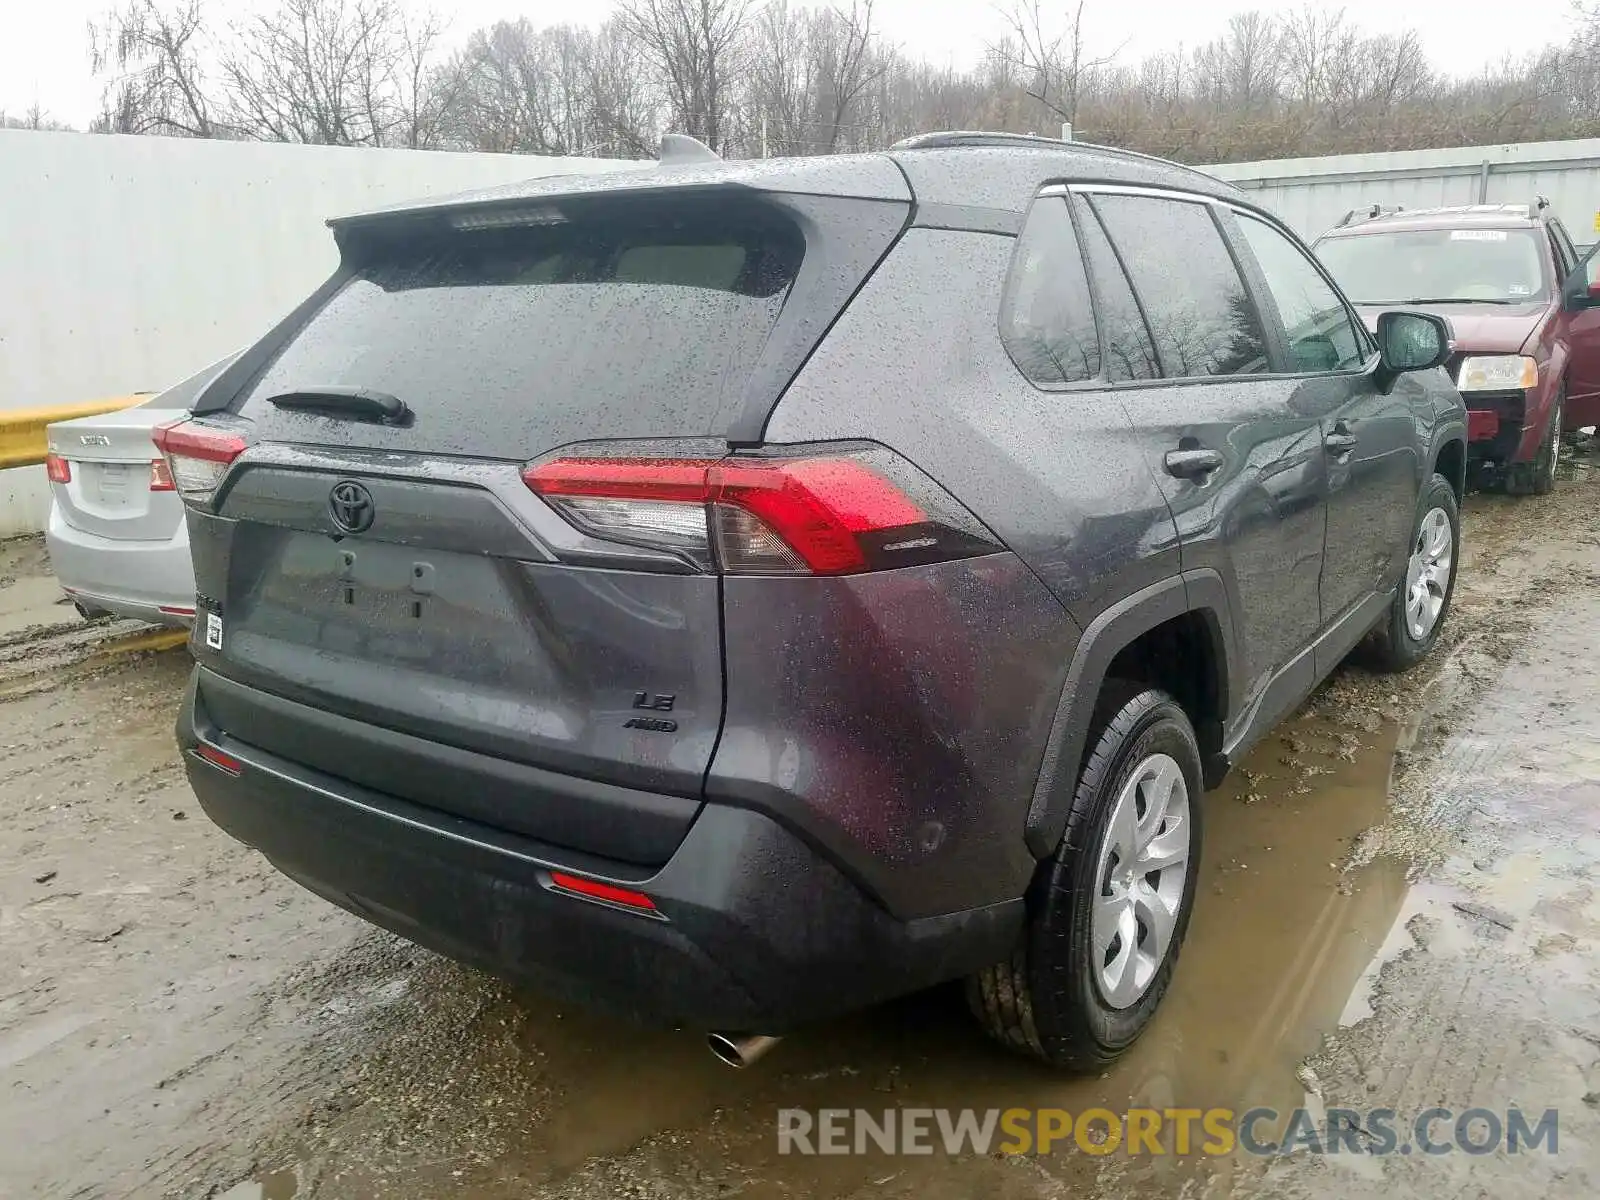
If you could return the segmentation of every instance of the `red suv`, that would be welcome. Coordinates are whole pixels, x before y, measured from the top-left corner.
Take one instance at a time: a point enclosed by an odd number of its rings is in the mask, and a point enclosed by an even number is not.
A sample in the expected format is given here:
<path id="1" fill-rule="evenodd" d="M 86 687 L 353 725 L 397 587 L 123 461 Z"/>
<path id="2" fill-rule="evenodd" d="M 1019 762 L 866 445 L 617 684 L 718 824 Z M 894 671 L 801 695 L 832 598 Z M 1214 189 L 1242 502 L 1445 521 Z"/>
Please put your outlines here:
<path id="1" fill-rule="evenodd" d="M 1591 250 L 1581 258 L 1563 225 L 1541 199 L 1530 205 L 1487 205 L 1413 210 L 1372 208 L 1354 211 L 1315 244 L 1316 252 L 1372 326 L 1381 310 L 1403 306 L 1435 312 L 1449 320 L 1455 337 L 1448 368 L 1469 410 L 1469 458 L 1480 480 L 1500 483 L 1510 492 L 1544 494 L 1553 488 L 1561 432 L 1593 425 L 1600 419 L 1600 279 Z"/>

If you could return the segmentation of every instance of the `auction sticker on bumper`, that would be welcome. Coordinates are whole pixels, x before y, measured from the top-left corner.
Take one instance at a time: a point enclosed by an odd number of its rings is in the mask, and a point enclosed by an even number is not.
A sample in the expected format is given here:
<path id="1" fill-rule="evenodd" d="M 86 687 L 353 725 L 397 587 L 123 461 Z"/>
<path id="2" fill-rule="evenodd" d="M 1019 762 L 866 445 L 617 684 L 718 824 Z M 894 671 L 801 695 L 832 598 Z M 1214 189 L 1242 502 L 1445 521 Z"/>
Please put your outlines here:
<path id="1" fill-rule="evenodd" d="M 223 638 L 222 622 L 220 616 L 209 612 L 206 616 L 206 624 L 205 641 L 208 648 L 221 651 Z"/>

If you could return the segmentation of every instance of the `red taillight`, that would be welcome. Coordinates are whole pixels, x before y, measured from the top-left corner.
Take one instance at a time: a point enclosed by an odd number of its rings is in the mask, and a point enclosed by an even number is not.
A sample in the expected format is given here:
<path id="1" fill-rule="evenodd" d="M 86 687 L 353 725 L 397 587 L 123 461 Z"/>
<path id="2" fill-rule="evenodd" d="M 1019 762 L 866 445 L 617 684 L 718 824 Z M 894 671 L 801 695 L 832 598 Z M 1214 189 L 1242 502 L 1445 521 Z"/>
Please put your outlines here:
<path id="1" fill-rule="evenodd" d="M 72 482 L 71 467 L 68 460 L 54 453 L 48 453 L 46 459 L 46 468 L 49 481 L 54 483 L 65 484 Z"/>
<path id="2" fill-rule="evenodd" d="M 154 429 L 152 436 L 155 444 L 163 453 L 173 486 L 185 499 L 210 500 L 232 463 L 248 446 L 239 434 L 210 428 L 187 420 Z M 152 490 L 156 490 L 156 473 L 152 467 Z"/>
<path id="3" fill-rule="evenodd" d="M 586 897 L 651 913 L 657 912 L 654 901 L 644 893 L 595 880 L 552 870 L 550 877 L 552 885 L 558 889 Z"/>
<path id="4" fill-rule="evenodd" d="M 241 761 L 214 747 L 204 744 L 199 744 L 195 750 L 195 754 L 203 760 L 237 777 L 242 771 L 243 765 Z"/>
<path id="5" fill-rule="evenodd" d="M 559 458 L 530 466 L 522 477 L 533 491 L 551 500 L 573 523 L 598 537 L 708 553 L 714 541 L 719 567 L 730 573 L 787 573 L 844 574 L 917 560 L 882 556 L 883 548 L 921 551 L 940 545 L 940 532 L 967 536 L 969 530 L 946 528 L 892 480 L 856 455 L 783 459 L 663 459 Z M 900 530 L 916 532 L 898 545 L 884 534 Z M 956 554 L 972 552 L 948 539 Z"/>
<path id="6" fill-rule="evenodd" d="M 549 496 L 574 496 L 702 503 L 712 499 L 707 474 L 717 460 L 653 459 L 560 458 L 529 467 L 522 475 L 528 486 L 538 494 Z"/>
<path id="7" fill-rule="evenodd" d="M 153 492 L 175 490 L 175 484 L 168 462 L 163 458 L 155 458 L 151 463 L 149 490 Z"/>
<path id="8" fill-rule="evenodd" d="M 922 524 L 928 516 L 896 487 L 855 460 L 817 458 L 774 463 L 722 461 L 709 469 L 717 503 L 731 505 L 755 516 L 796 552 L 813 574 L 840 574 L 867 569 L 867 555 L 857 535 Z M 721 544 L 726 550 L 731 534 L 748 553 L 753 547 L 742 522 L 722 523 Z"/>

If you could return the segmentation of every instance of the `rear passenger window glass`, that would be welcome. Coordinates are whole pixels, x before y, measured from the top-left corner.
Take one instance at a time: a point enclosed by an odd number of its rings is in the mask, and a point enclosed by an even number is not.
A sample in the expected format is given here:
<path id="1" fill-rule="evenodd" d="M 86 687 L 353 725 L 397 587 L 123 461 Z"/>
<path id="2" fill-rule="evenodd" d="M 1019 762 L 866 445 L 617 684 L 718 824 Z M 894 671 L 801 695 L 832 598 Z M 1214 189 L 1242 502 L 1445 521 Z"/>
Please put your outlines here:
<path id="1" fill-rule="evenodd" d="M 1365 341 L 1357 332 L 1339 296 L 1303 252 L 1279 231 L 1256 219 L 1240 213 L 1238 222 L 1261 270 L 1284 325 L 1291 360 L 1290 369 L 1301 374 L 1357 369 L 1366 357 Z"/>
<path id="2" fill-rule="evenodd" d="M 1264 333 L 1258 313 L 1207 206 L 1203 204 L 1132 195 L 1096 195 L 1092 201 L 1122 259 L 1141 302 L 1166 376 L 1183 377 L 1260 373 L 1269 370 Z"/>
<path id="3" fill-rule="evenodd" d="M 1142 314 L 1123 270 L 1098 219 L 1092 211 L 1080 202 L 1077 210 L 1084 248 L 1092 277 L 1100 323 L 1104 331 L 1107 376 L 1112 382 L 1160 378 L 1160 366 Z"/>
<path id="4" fill-rule="evenodd" d="M 1032 205 L 1013 258 L 1001 320 L 1002 341 L 1017 367 L 1030 379 L 1042 385 L 1078 382 L 1099 376 L 1100 352 L 1087 278 L 1065 198 L 1046 197 Z"/>

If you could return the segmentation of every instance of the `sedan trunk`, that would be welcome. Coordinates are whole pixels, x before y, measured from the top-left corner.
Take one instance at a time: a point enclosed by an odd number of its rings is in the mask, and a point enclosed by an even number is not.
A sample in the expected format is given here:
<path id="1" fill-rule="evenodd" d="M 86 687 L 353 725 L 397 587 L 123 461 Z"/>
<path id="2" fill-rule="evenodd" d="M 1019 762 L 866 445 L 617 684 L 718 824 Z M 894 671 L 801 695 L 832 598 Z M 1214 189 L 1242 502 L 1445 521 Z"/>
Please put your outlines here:
<path id="1" fill-rule="evenodd" d="M 62 519 L 77 530 L 114 540 L 152 541 L 169 539 L 184 518 L 180 498 L 153 475 L 153 463 L 159 457 L 151 440 L 154 427 L 176 419 L 178 412 L 143 405 L 117 412 L 59 422 L 47 428 L 50 452 L 66 462 L 69 478 L 52 486 Z"/>

